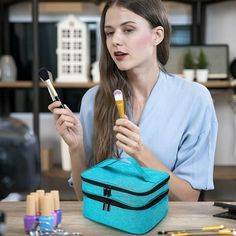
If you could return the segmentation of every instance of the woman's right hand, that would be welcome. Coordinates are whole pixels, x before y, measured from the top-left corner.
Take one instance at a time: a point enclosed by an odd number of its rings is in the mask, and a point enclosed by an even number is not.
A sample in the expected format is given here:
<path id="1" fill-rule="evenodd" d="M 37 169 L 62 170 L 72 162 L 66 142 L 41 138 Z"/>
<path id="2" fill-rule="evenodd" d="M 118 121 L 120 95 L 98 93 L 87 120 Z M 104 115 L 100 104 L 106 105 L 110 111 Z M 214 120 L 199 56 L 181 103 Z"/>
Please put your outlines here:
<path id="1" fill-rule="evenodd" d="M 75 148 L 82 145 L 83 147 L 83 130 L 79 119 L 65 104 L 65 109 L 61 108 L 59 108 L 61 104 L 61 102 L 57 101 L 55 101 L 48 106 L 48 109 L 53 113 L 55 126 L 58 132 L 70 148 Z"/>

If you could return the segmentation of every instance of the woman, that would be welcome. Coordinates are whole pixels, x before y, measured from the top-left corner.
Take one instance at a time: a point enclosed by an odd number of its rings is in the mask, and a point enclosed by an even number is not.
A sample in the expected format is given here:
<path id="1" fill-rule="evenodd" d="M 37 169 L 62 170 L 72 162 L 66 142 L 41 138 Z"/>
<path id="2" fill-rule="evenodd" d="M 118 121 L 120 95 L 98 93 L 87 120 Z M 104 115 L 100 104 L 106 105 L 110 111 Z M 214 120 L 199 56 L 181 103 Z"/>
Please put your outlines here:
<path id="1" fill-rule="evenodd" d="M 200 190 L 213 189 L 213 175 L 214 155 L 217 131 L 217 122 L 211 96 L 206 88 L 196 83 L 185 81 L 164 71 L 164 65 L 168 62 L 169 50 L 170 27 L 163 4 L 158 0 L 108 0 L 105 6 L 101 18 L 101 34 L 103 46 L 100 62 L 100 85 L 87 91 L 82 100 L 80 118 L 76 117 L 69 109 L 59 109 L 60 103 L 56 101 L 49 106 L 49 110 L 54 113 L 56 128 L 69 147 L 72 165 L 72 174 L 74 186 L 78 199 L 82 199 L 80 174 L 87 168 L 109 157 L 114 156 L 121 158 L 132 156 L 143 166 L 167 172 L 170 176 L 169 186 L 170 190 L 169 195 L 171 200 L 194 201 L 198 200 Z M 113 92 L 117 89 L 121 89 L 125 97 L 127 118 L 118 118 Z"/>

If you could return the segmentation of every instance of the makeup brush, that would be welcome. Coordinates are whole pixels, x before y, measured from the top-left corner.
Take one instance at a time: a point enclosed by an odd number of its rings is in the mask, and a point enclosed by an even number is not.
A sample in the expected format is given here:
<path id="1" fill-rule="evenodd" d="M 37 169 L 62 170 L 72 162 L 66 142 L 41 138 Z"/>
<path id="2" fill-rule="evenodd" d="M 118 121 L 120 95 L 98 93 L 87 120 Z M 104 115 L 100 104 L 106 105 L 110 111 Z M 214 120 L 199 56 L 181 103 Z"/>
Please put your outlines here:
<path id="1" fill-rule="evenodd" d="M 120 118 L 123 118 L 125 115 L 124 107 L 124 103 L 122 91 L 117 89 L 117 91 L 116 89 L 113 93 L 116 103 L 116 107 L 117 107 Z"/>
<path id="2" fill-rule="evenodd" d="M 52 73 L 45 68 L 44 67 L 39 70 L 39 76 L 41 80 L 46 86 L 53 101 L 61 101 L 55 89 L 53 86 L 52 82 L 53 78 L 52 77 Z M 61 108 L 65 108 L 63 104 L 62 105 L 62 101 L 61 103 L 60 109 Z"/>
<path id="3" fill-rule="evenodd" d="M 158 235 L 175 234 L 196 233 L 200 233 L 200 234 L 204 232 L 204 231 L 207 232 L 213 232 L 211 231 L 219 232 L 217 231 L 225 229 L 225 226 L 223 225 L 213 225 L 209 226 L 205 226 L 201 228 L 186 229 L 172 230 L 164 231 L 166 230 L 160 231 L 157 232 Z"/>

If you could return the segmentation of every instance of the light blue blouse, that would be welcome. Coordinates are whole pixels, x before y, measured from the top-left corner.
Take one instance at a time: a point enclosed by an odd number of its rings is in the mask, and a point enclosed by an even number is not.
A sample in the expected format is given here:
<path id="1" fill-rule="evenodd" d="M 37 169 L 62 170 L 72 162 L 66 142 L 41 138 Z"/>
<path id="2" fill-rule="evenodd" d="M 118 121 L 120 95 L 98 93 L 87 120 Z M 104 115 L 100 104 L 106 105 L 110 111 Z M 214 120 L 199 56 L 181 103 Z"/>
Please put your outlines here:
<path id="1" fill-rule="evenodd" d="M 156 156 L 163 164 L 179 177 L 189 182 L 194 189 L 214 189 L 213 180 L 214 156 L 216 142 L 218 125 L 214 108 L 211 96 L 208 90 L 203 86 L 197 83 L 187 81 L 174 75 L 161 72 L 159 78 L 152 91 L 149 97 L 142 113 L 139 125 L 143 142 Z M 84 143 L 86 158 L 91 161 L 92 155 L 92 147 L 94 104 L 95 97 L 98 87 L 94 87 L 86 92 L 82 100 L 80 117 L 84 133 Z M 122 152 L 122 158 L 128 155 L 124 152 Z M 130 114 L 130 107 L 128 107 L 127 114 Z M 128 117 L 132 120 L 132 116 Z"/>

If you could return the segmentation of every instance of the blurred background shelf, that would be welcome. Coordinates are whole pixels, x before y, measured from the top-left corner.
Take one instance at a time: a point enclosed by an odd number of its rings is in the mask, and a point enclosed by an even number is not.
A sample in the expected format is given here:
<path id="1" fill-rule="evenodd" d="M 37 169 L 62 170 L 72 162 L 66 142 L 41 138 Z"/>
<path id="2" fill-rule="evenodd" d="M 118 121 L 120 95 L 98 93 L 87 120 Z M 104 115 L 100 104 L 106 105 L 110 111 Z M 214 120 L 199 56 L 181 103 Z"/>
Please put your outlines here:
<path id="1" fill-rule="evenodd" d="M 31 81 L 19 81 L 9 82 L 1 81 L 0 84 L 0 88 L 8 88 L 23 89 L 32 88 L 33 86 L 33 82 Z M 90 88 L 96 85 L 97 84 L 92 82 L 84 83 L 75 83 L 69 82 L 71 83 L 62 82 L 58 83 L 54 82 L 53 84 L 55 88 Z M 45 88 L 45 86 L 44 84 L 40 82 L 39 85 L 41 88 Z"/>
<path id="2" fill-rule="evenodd" d="M 235 180 L 236 182 L 236 166 L 215 166 L 214 171 L 214 179 L 217 180 Z M 236 185 L 235 188 L 236 190 Z"/>
<path id="3" fill-rule="evenodd" d="M 217 89 L 217 88 L 221 89 L 225 89 L 232 88 L 236 86 L 231 80 L 209 80 L 205 83 L 200 83 L 202 84 L 208 88 L 211 89 Z M 7 82 L 1 81 L 0 84 L 0 88 L 8 88 L 23 89 L 32 88 L 33 86 L 33 82 L 29 81 L 21 81 Z M 84 83 L 60 82 L 61 83 L 54 82 L 53 84 L 55 88 L 90 88 L 96 85 L 98 84 L 93 82 Z M 44 84 L 40 82 L 39 85 L 42 88 L 46 86 Z"/>
<path id="4" fill-rule="evenodd" d="M 236 166 L 215 166 L 214 171 L 214 179 L 217 180 L 227 180 L 231 179 L 232 180 L 236 180 Z M 43 170 L 43 175 L 47 177 L 53 177 L 51 176 L 62 178 L 69 178 L 70 174 L 70 171 L 68 171 L 62 170 L 61 166 L 59 165 L 54 165 L 50 170 L 44 171 Z"/>

